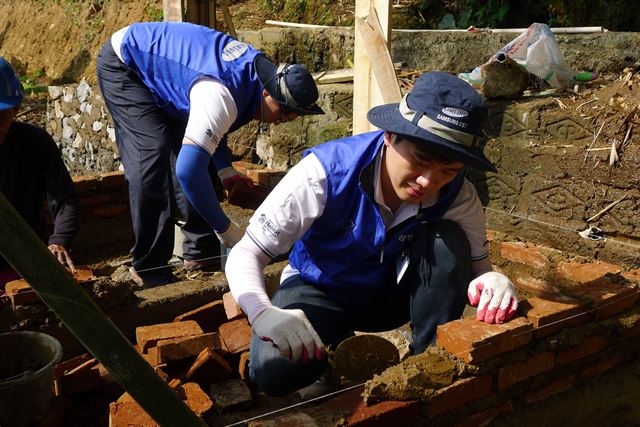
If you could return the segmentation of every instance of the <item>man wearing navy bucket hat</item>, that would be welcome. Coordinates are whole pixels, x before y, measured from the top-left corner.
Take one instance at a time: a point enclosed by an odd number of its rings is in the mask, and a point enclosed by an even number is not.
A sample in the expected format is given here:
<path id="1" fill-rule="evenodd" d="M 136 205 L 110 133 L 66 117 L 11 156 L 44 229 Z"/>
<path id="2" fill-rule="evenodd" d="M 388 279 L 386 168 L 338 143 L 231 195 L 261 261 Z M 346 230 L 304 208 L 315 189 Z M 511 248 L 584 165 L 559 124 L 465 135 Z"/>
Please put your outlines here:
<path id="1" fill-rule="evenodd" d="M 60 262 L 75 272 L 75 267 L 70 254 L 70 246 L 79 229 L 80 201 L 74 185 L 56 144 L 46 131 L 36 126 L 16 120 L 17 114 L 24 98 L 24 94 L 20 81 L 9 62 L 0 57 L 0 190 L 22 217 L 37 234 L 48 242 L 48 248 Z M 5 259 L 0 256 L 0 294 L 4 289 L 4 283 L 20 278 Z M 43 206 L 45 198 L 53 223 L 53 232 L 48 236 Z"/>
<path id="2" fill-rule="evenodd" d="M 368 121 L 383 129 L 329 142 L 309 149 L 302 160 L 292 168 L 255 213 L 242 240 L 232 249 L 225 268 L 232 294 L 249 318 L 254 335 L 251 345 L 250 377 L 266 394 L 283 395 L 317 381 L 328 366 L 324 346 L 335 346 L 356 331 L 384 331 L 394 329 L 410 321 L 413 329 L 412 354 L 420 353 L 435 340 L 436 326 L 461 317 L 467 298 L 477 309 L 477 319 L 490 323 L 501 323 L 514 316 L 518 302 L 512 282 L 501 273 L 493 272 L 489 259 L 484 212 L 473 185 L 464 178 L 465 165 L 493 172 L 495 168 L 481 151 L 479 141 L 487 109 L 480 95 L 466 82 L 443 72 L 429 72 L 419 77 L 410 93 L 398 104 L 381 105 L 369 110 Z M 262 271 L 271 259 L 292 249 L 288 265 L 282 273 L 281 285 L 270 300 L 266 292 Z"/>
<path id="3" fill-rule="evenodd" d="M 214 263 L 220 244 L 231 248 L 242 236 L 242 230 L 225 215 L 219 204 L 211 174 L 217 173 L 227 191 L 239 181 L 252 185 L 252 181 L 232 168 L 225 135 L 255 119 L 263 123 L 289 122 L 299 116 L 324 113 L 316 104 L 318 93 L 315 82 L 304 66 L 297 64 L 276 65 L 251 46 L 219 32 L 193 23 L 137 23 L 117 31 L 105 44 L 97 59 L 98 82 L 115 125 L 115 136 L 128 184 L 135 242 L 132 251 L 131 277 L 141 285 L 152 286 L 173 281 L 172 275 L 165 268 L 173 252 L 175 204 L 186 222 L 182 225 L 184 266 L 189 270 L 207 268 Z"/>

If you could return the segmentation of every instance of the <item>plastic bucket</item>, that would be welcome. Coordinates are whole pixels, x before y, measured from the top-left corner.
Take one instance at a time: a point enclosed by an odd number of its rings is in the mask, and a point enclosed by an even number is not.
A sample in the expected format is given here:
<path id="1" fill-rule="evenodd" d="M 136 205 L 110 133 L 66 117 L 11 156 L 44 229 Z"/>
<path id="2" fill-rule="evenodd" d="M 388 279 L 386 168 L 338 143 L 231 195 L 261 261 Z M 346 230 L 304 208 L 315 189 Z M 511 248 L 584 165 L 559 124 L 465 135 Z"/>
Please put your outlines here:
<path id="1" fill-rule="evenodd" d="M 0 427 L 18 427 L 31 425 L 45 416 L 48 412 L 53 394 L 53 377 L 55 365 L 62 359 L 62 347 L 58 340 L 44 333 L 25 331 L 16 332 L 0 333 Z"/>

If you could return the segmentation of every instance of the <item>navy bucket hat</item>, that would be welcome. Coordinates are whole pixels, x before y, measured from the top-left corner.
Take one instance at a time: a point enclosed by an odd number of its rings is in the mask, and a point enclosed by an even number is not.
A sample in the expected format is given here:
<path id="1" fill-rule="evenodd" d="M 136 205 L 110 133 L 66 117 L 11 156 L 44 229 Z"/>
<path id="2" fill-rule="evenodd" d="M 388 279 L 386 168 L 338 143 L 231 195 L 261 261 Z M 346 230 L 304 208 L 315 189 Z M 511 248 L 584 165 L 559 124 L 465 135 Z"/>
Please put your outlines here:
<path id="1" fill-rule="evenodd" d="M 324 114 L 324 111 L 316 104 L 318 97 L 318 92 L 316 84 L 313 78 L 302 64 L 281 64 L 277 66 L 263 55 L 258 55 L 255 60 L 255 66 L 259 79 L 263 86 L 272 97 L 281 104 L 285 105 L 287 109 L 292 111 L 300 115 L 305 115 Z"/>
<path id="2" fill-rule="evenodd" d="M 482 170 L 496 171 L 495 167 L 485 156 L 479 146 L 479 142 L 484 123 L 488 115 L 488 110 L 481 95 L 467 83 L 452 75 L 442 72 L 428 72 L 419 77 L 410 92 L 398 103 L 382 105 L 372 108 L 368 113 L 368 120 L 381 129 L 404 136 L 413 141 L 425 144 L 425 148 L 445 157 Z"/>

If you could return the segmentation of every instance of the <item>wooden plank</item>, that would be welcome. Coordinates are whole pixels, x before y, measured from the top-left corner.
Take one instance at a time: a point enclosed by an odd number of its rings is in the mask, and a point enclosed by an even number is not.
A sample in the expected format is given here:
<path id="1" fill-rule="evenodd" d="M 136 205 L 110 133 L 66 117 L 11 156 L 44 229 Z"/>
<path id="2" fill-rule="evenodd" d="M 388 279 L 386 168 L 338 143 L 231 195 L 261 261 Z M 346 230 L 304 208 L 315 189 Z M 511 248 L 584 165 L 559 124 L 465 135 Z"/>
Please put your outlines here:
<path id="1" fill-rule="evenodd" d="M 331 70 L 325 71 L 318 73 L 313 73 L 312 75 L 317 84 L 327 84 L 334 83 L 349 82 L 353 81 L 354 75 L 354 70 L 350 68 L 345 69 Z"/>
<path id="2" fill-rule="evenodd" d="M 359 30 L 365 43 L 364 44 L 382 99 L 383 103 L 391 103 L 400 101 L 402 96 L 398 84 L 393 63 L 377 17 L 376 11 L 372 9 L 366 19 L 359 17 L 355 19 L 360 21 Z"/>
<path id="3" fill-rule="evenodd" d="M 183 22 L 183 11 L 182 0 L 163 0 L 163 18 L 165 22 Z"/>
<path id="4" fill-rule="evenodd" d="M 372 64 L 367 53 L 366 42 L 360 30 L 364 18 L 368 16 L 372 8 L 377 12 L 378 20 L 382 33 L 382 38 L 388 42 L 390 31 L 390 20 L 391 2 L 387 0 L 356 0 L 356 6 L 355 15 L 363 19 L 356 19 L 354 39 L 354 78 L 353 101 L 353 133 L 356 134 L 370 131 L 376 128 L 368 122 L 366 117 L 368 110 L 373 106 L 383 104 L 381 92 L 373 74 Z"/>
<path id="5" fill-rule="evenodd" d="M 222 10 L 223 15 L 227 29 L 228 34 L 237 39 L 237 35 L 235 29 L 230 12 L 229 11 L 228 4 L 227 0 L 221 0 L 220 2 Z"/>

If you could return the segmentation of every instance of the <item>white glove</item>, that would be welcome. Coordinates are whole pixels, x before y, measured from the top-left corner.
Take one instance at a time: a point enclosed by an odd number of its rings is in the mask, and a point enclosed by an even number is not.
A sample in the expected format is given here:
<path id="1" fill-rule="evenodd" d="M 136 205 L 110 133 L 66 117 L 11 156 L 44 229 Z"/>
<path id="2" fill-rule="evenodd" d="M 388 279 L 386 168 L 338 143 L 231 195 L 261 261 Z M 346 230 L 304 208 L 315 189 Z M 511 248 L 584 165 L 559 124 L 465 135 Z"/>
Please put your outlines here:
<path id="1" fill-rule="evenodd" d="M 320 338 L 302 310 L 296 309 L 283 309 L 271 306 L 258 315 L 253 321 L 252 330 L 261 340 L 272 342 L 273 347 L 280 351 L 281 356 L 289 359 L 294 362 L 301 360 L 305 362 L 308 358 L 315 358 L 319 360 L 324 357 L 323 344 Z"/>
<path id="2" fill-rule="evenodd" d="M 244 236 L 244 232 L 234 221 L 230 221 L 229 227 L 222 233 L 215 232 L 217 237 L 223 245 L 227 248 L 231 248 Z"/>
<path id="3" fill-rule="evenodd" d="M 234 169 L 233 167 L 226 167 L 217 172 L 222 182 L 224 187 L 227 191 L 231 191 L 233 187 L 237 182 L 241 182 L 247 186 L 252 187 L 255 185 L 252 179 Z"/>
<path id="4" fill-rule="evenodd" d="M 502 323 L 515 315 L 518 306 L 517 295 L 513 284 L 508 277 L 501 273 L 497 272 L 487 272 L 478 277 L 470 282 L 468 289 L 468 297 L 472 306 L 477 306 L 477 319 L 481 320 L 487 323 Z"/>

